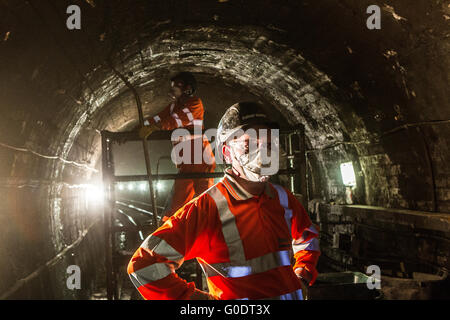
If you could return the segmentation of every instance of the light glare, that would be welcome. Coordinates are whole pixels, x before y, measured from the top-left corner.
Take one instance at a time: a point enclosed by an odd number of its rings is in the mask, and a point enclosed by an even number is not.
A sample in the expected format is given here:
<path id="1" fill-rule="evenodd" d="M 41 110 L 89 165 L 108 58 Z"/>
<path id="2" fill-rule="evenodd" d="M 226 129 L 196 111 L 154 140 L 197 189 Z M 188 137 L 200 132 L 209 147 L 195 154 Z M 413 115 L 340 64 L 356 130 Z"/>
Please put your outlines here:
<path id="1" fill-rule="evenodd" d="M 88 184 L 90 185 L 86 185 L 85 194 L 86 194 L 86 198 L 90 204 L 102 204 L 104 199 L 104 194 L 103 189 L 101 186 Z"/>

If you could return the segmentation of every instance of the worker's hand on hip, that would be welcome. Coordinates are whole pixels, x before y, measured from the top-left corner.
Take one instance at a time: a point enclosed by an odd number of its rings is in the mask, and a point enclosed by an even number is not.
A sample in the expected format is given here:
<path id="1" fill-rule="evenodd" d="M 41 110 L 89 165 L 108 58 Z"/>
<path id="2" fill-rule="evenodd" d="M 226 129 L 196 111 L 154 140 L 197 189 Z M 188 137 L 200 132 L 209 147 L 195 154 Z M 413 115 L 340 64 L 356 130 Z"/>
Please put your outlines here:
<path id="1" fill-rule="evenodd" d="M 304 300 L 308 300 L 309 296 L 308 291 L 308 284 L 305 280 L 300 278 L 301 286 L 302 293 L 303 297 Z"/>
<path id="2" fill-rule="evenodd" d="M 139 128 L 139 137 L 142 139 L 146 139 L 154 132 L 159 130 L 159 128 L 158 127 L 154 125 L 149 125 L 151 126 L 143 126 Z"/>
<path id="3" fill-rule="evenodd" d="M 218 300 L 217 298 L 207 292 L 197 289 L 196 288 L 193 294 L 190 298 L 192 300 Z"/>
<path id="4" fill-rule="evenodd" d="M 309 271 L 308 271 L 304 268 L 297 268 L 295 271 L 296 274 L 299 279 L 300 279 L 303 297 L 304 300 L 308 300 L 308 291 L 309 283 L 311 280 L 312 276 Z"/>

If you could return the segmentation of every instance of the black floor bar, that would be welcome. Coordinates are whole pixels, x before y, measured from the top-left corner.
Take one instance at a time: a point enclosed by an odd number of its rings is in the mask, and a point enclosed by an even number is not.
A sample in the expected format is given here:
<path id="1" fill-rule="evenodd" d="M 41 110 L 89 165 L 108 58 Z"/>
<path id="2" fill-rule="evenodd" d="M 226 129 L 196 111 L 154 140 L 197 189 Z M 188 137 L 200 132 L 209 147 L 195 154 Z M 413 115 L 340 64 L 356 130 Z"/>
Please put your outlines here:
<path id="1" fill-rule="evenodd" d="M 214 172 L 210 173 L 185 173 L 163 174 L 153 175 L 151 176 L 153 181 L 162 180 L 190 179 L 215 178 L 219 178 L 224 176 L 224 172 Z M 122 175 L 120 176 L 113 176 L 112 179 L 116 182 L 144 181 L 148 181 L 147 175 Z M 296 170 L 283 169 L 278 171 L 277 175 L 290 175 L 297 174 Z"/>

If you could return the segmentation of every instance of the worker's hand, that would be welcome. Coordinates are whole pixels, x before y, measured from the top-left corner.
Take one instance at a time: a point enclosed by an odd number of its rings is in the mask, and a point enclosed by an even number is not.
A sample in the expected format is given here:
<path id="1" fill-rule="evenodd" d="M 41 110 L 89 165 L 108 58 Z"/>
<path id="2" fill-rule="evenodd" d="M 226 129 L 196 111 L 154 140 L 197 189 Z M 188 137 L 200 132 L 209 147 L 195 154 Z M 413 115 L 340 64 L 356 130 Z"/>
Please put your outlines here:
<path id="1" fill-rule="evenodd" d="M 308 300 L 309 296 L 308 291 L 308 283 L 304 280 L 300 278 L 302 292 L 303 298 L 304 300 Z"/>
<path id="2" fill-rule="evenodd" d="M 300 279 L 303 297 L 304 300 L 308 300 L 309 296 L 308 295 L 308 291 L 309 283 L 311 280 L 311 274 L 306 269 L 302 268 L 297 268 L 295 271 L 296 274 L 299 279 Z"/>
<path id="3" fill-rule="evenodd" d="M 204 291 L 200 290 L 196 288 L 193 294 L 190 298 L 192 300 L 218 300 L 217 298 L 210 294 Z"/>
<path id="4" fill-rule="evenodd" d="M 142 139 L 146 139 L 154 132 L 159 130 L 159 128 L 155 125 L 152 125 L 148 126 L 143 126 L 139 128 L 139 137 Z"/>

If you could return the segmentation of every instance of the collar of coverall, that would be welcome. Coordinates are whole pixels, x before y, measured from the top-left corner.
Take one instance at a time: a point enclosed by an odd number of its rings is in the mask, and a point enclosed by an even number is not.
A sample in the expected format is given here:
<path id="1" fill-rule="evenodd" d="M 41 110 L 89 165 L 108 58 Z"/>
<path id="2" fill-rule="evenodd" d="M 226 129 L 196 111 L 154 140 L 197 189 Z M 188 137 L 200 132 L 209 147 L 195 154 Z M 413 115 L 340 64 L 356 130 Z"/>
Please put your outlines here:
<path id="1" fill-rule="evenodd" d="M 226 168 L 228 169 L 225 169 L 225 175 L 222 181 L 224 185 L 232 196 L 237 200 L 246 200 L 251 198 L 255 196 L 246 191 L 234 178 L 232 174 L 232 172 L 230 168 Z M 264 192 L 269 198 L 273 198 L 276 196 L 275 195 L 272 189 L 269 184 L 271 183 L 267 182 L 266 183 L 264 191 Z"/>

